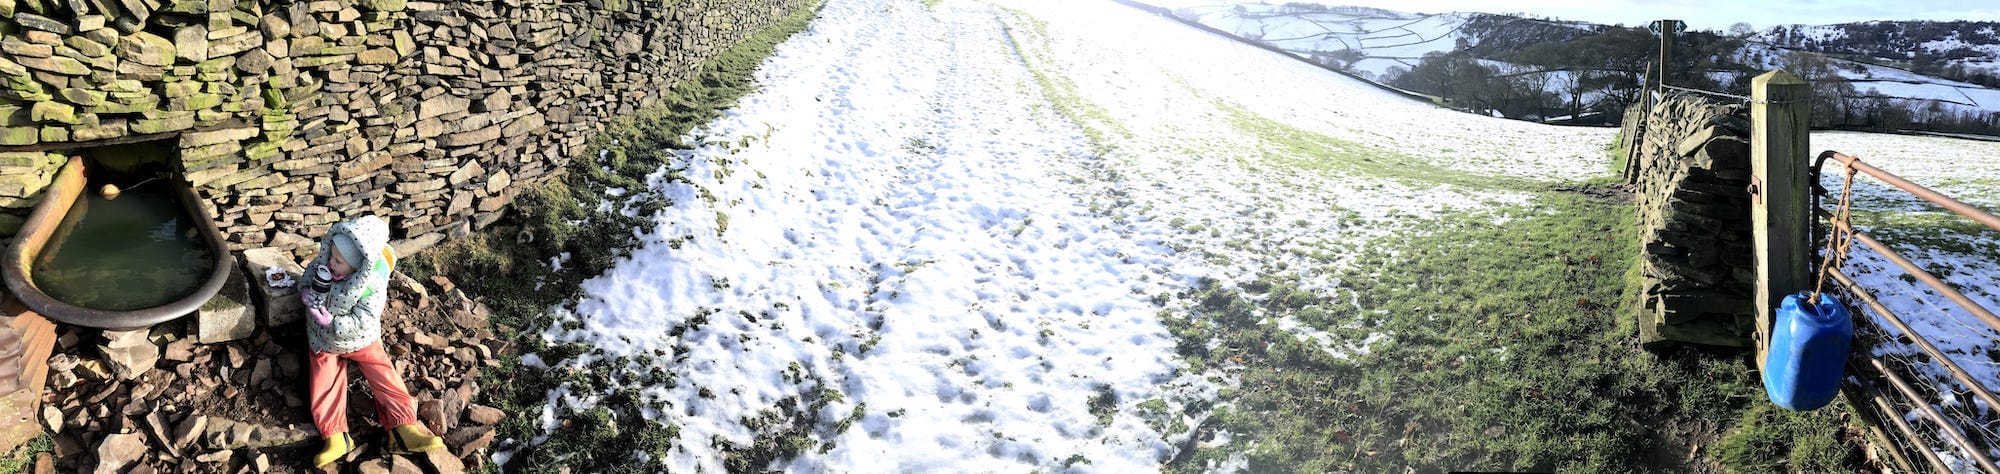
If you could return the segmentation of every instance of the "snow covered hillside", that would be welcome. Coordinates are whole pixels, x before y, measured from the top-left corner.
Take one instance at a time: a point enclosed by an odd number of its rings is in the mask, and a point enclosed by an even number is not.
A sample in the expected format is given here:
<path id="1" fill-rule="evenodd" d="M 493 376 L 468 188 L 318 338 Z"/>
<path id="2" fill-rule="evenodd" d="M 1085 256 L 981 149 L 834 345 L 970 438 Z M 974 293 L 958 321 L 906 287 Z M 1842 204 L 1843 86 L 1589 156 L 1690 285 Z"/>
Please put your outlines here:
<path id="1" fill-rule="evenodd" d="M 1280 6 L 1263 4 L 1219 4 L 1177 8 L 1176 14 L 1250 39 L 1264 42 L 1305 57 L 1330 56 L 1342 51 L 1359 52 L 1340 64 L 1347 70 L 1368 73 L 1368 77 L 1381 77 L 1390 67 L 1413 68 L 1425 54 L 1451 51 L 1458 47 L 1459 41 L 1472 39 L 1458 31 L 1472 14 L 1455 13 L 1420 15 L 1368 8 L 1335 7 L 1329 11 L 1297 12 L 1287 10 Z"/>
<path id="2" fill-rule="evenodd" d="M 1286 50 L 1296 55 L 1386 84 L 1418 67 L 1425 54 L 1470 51 L 1497 74 L 1549 76 L 1524 84 L 1557 96 L 1579 93 L 1586 104 L 1602 99 L 1606 91 L 1585 84 L 1591 82 L 1573 67 L 1508 62 L 1497 58 L 1535 42 L 1563 42 L 1577 36 L 1603 34 L 1613 26 L 1474 12 L 1415 14 L 1378 9 L 1298 3 L 1190 0 L 1161 0 L 1153 3 L 1169 8 L 1177 16 Z M 1919 114 L 1935 102 L 1942 113 L 1984 115 L 2000 112 L 2000 78 L 2000 44 L 1990 23 L 1908 22 L 1873 22 L 1830 26 L 1781 25 L 1757 34 L 1734 50 L 1716 53 L 1720 65 L 1708 73 L 1723 85 L 1778 67 L 1787 50 L 1825 52 L 1836 67 L 1834 73 L 1854 84 L 1856 97 L 1886 97 Z M 1641 41 L 1633 45 L 1640 56 L 1651 56 L 1651 44 Z M 1600 66 L 1627 67 L 1635 78 L 1643 63 Z M 1948 72 L 1959 81 L 1937 76 Z M 1984 85 L 1966 80 L 1989 80 Z"/>
<path id="3" fill-rule="evenodd" d="M 1525 206 L 1552 186 L 1609 174 L 1605 150 L 1616 130 L 1549 126 L 1457 113 L 1405 99 L 1334 73 L 1115 3 L 1018 0 L 829 0 L 809 29 L 782 44 L 756 75 L 761 88 L 687 141 L 701 144 L 655 172 L 647 189 L 618 190 L 628 216 L 656 208 L 630 256 L 583 286 L 585 296 L 540 333 L 550 344 L 583 343 L 598 351 L 558 362 L 530 354 L 522 363 L 562 371 L 595 371 L 648 403 L 647 422 L 675 427 L 670 451 L 633 457 L 671 472 L 724 472 L 724 454 L 781 436 L 801 436 L 807 446 L 762 468 L 795 472 L 1152 471 L 1196 445 L 1231 447 L 1228 434 L 1198 439 L 1196 429 L 1231 389 L 1232 374 L 1212 366 L 1196 372 L 1176 354 L 1177 341 L 1162 319 L 1191 312 L 1190 290 L 1209 281 L 1227 288 L 1263 279 L 1295 282 L 1305 290 L 1354 298 L 1339 280 L 1367 244 L 1387 237 L 1424 234 L 1450 219 L 1496 219 L 1550 212 Z M 1349 328 L 1274 317 L 1271 323 L 1337 357 L 1360 356 L 1398 334 Z M 564 419 L 611 396 L 564 385 L 538 417 L 543 434 L 561 429 Z"/>

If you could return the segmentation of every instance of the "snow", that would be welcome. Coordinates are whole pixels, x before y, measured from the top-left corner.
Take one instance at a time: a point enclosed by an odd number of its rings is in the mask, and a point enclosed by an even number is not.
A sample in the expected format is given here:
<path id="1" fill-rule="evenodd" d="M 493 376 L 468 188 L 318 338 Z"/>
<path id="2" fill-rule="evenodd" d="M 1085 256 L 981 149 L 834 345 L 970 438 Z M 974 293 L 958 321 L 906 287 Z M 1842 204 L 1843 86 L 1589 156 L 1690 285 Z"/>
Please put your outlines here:
<path id="1" fill-rule="evenodd" d="M 1304 57 L 1311 57 L 1313 52 L 1360 51 L 1367 57 L 1348 66 L 1349 70 L 1380 76 L 1390 67 L 1410 68 L 1427 53 L 1453 51 L 1461 35 L 1456 32 L 1469 18 L 1463 14 L 1412 15 L 1383 10 L 1363 9 L 1339 10 L 1331 12 L 1299 12 L 1282 5 L 1256 3 L 1218 4 L 1182 6 L 1174 11 L 1200 23 L 1247 38 L 1257 39 Z M 1243 7 L 1243 13 L 1237 14 L 1236 7 Z"/>
<path id="2" fill-rule="evenodd" d="M 1185 18 L 1256 41 L 1260 41 L 1308 59 L 1327 53 L 1354 51 L 1362 57 L 1337 66 L 1366 78 L 1381 80 L 1390 68 L 1412 69 L 1427 54 L 1453 51 L 1461 40 L 1479 41 L 1458 31 L 1474 14 L 1464 13 L 1416 15 L 1377 9 L 1338 9 L 1328 12 L 1299 10 L 1288 4 L 1259 3 L 1154 1 Z M 1955 114 L 1966 112 L 2000 113 L 2000 90 L 1918 74 L 1910 71 L 1829 57 L 1840 67 L 1836 73 L 1852 82 L 1859 94 L 1868 94 L 1871 88 L 1881 95 L 1909 100 L 1913 111 L 1926 105 L 1923 101 L 1939 101 L 1944 111 Z M 1747 45 L 1735 55 L 1745 63 L 1761 63 L 1761 69 L 1775 69 L 1785 50 L 1758 40 Z M 1816 42 L 1846 35 L 1843 26 L 1801 26 L 1800 33 Z M 1540 68 L 1482 59 L 1481 63 L 1500 71 L 1522 71 Z M 1923 46 L 1937 52 L 1969 44 L 1955 38 L 1927 43 Z M 2000 56 L 2000 45 L 1969 45 L 1989 55 Z M 1543 88 L 1559 94 L 1566 93 L 1556 78 Z M 1959 59 L 1972 68 L 1991 64 Z M 1589 24 L 1555 23 L 1582 29 L 1592 28 Z M 1757 38 L 1767 41 L 1776 37 L 1769 30 Z"/>
<path id="3" fill-rule="evenodd" d="M 1848 79 L 1860 94 L 1868 95 L 1871 88 L 1883 96 L 1919 101 L 1938 100 L 1946 111 L 1957 113 L 1970 111 L 1984 113 L 2000 112 L 2000 90 L 1969 83 L 1920 74 L 1907 70 L 1829 57 L 1837 65 L 1836 72 L 1842 77 Z M 1778 60 L 1787 51 L 1768 42 L 1776 38 L 1773 29 L 1759 35 L 1738 54 L 1744 57 L 1760 56 L 1766 59 L 1760 66 L 1767 69 L 1779 67 Z M 1949 39 L 1928 42 L 1918 46 L 1935 53 L 1963 46 L 1968 46 L 1989 56 L 2000 56 L 2000 45 L 1971 45 L 1953 36 Z M 1799 26 L 1802 34 L 1816 43 L 1846 36 L 1845 28 L 1838 25 Z M 1968 59 L 1953 60 L 1975 68 L 1987 63 Z M 1800 40 L 1794 39 L 1790 44 L 1801 44 Z M 1911 104 L 1913 109 L 1925 104 Z M 1902 61 L 1909 58 L 1890 58 Z"/>
<path id="4" fill-rule="evenodd" d="M 929 12 L 920 3 L 830 2 L 811 30 L 786 43 L 758 74 L 765 88 L 700 133 L 721 138 L 693 151 L 683 175 L 720 180 L 653 184 L 675 206 L 655 216 L 647 245 L 583 288 L 588 295 L 568 316 L 582 325 L 545 333 L 550 342 L 588 342 L 610 355 L 663 354 L 649 361 L 681 375 L 676 386 L 643 389 L 664 407 L 656 421 L 678 425 L 683 441 L 664 460 L 673 471 L 722 471 L 719 446 L 748 447 L 759 434 L 742 422 L 802 397 L 833 397 L 821 412 L 828 421 L 859 413 L 850 430 L 829 436 L 830 452 L 808 451 L 792 462 L 865 471 L 935 470 L 958 466 L 1053 466 L 1076 454 L 1102 469 L 1153 466 L 1173 450 L 1164 433 L 1155 433 L 1129 408 L 1148 399 L 1209 397 L 1205 381 L 1176 373 L 1173 342 L 1156 318 L 1151 296 L 1184 286 L 1190 276 L 1175 274 L 1170 250 L 1079 203 L 1080 186 L 1062 178 L 1080 173 L 1087 147 L 1078 130 L 1039 108 L 1029 73 L 1011 54 L 991 10 Z M 1115 394 L 1121 407 L 1108 426 L 1099 426 L 1087 403 L 1099 390 Z M 590 401 L 578 396 L 565 404 L 584 407 Z M 686 327 L 677 338 L 664 329 Z"/>
<path id="5" fill-rule="evenodd" d="M 679 437 L 659 461 L 670 472 L 724 471 L 722 450 L 747 448 L 780 424 L 802 421 L 812 447 L 767 469 L 795 472 L 1005 471 L 1152 471 L 1186 444 L 1230 375 L 1188 373 L 1160 317 L 1191 312 L 1180 295 L 1209 280 L 1228 288 L 1262 278 L 1289 280 L 1308 290 L 1340 295 L 1335 277 L 1368 243 L 1388 235 L 1423 232 L 1445 215 L 1528 203 L 1534 192 L 1505 187 L 1477 188 L 1294 164 L 1314 157 L 1287 142 L 1300 135 L 1378 156 L 1405 156 L 1451 172 L 1539 185 L 1603 176 L 1613 130 L 1548 126 L 1457 113 L 1402 98 L 1328 71 L 1109 2 L 829 0 L 809 29 L 781 45 L 757 73 L 760 89 L 683 142 L 702 144 L 648 177 L 646 189 L 619 189 L 620 211 L 635 214 L 641 199 L 670 201 L 635 232 L 645 243 L 583 287 L 585 295 L 540 333 L 549 344 L 583 343 L 598 351 L 564 361 L 524 355 L 523 367 L 599 371 L 649 404 L 642 421 L 676 426 Z M 1993 209 L 2000 180 L 1963 179 L 1964 170 L 1990 170 L 1993 145 L 1937 138 L 1818 132 L 1814 149 L 1841 149 L 1904 176 Z M 1948 338 L 1986 380 L 2000 376 L 2000 367 L 1969 349 L 1994 336 L 1886 272 L 1878 256 L 1860 250 L 1847 267 L 1899 311 L 1924 314 L 1916 329 Z M 1314 323 L 1281 317 L 1264 321 L 1341 357 L 1359 356 L 1396 333 L 1342 341 Z M 1910 253 L 1923 264 L 1947 264 L 1989 306 L 2000 281 L 1991 265 L 1946 252 Z M 563 384 L 534 418 L 546 438 L 569 412 L 593 407 L 606 395 Z M 1914 209 L 1878 186 L 1860 189 L 1862 209 Z M 1442 33 L 1436 25 L 1398 18 L 1421 35 Z M 1148 418 L 1146 403 L 1164 403 L 1172 420 Z M 1280 134 L 1246 125 L 1260 120 L 1295 129 Z M 1247 467 L 1243 457 L 1213 467 Z M 1227 432 L 1206 443 L 1230 443 Z"/>
<path id="6" fill-rule="evenodd" d="M 1401 155 L 1465 175 L 1549 183 L 1601 176 L 1613 130 L 1555 127 L 1455 113 L 1395 96 L 1339 75 L 1113 3 L 831 0 L 808 30 L 783 44 L 758 72 L 759 90 L 685 142 L 701 144 L 619 199 L 670 201 L 638 232 L 644 244 L 583 287 L 584 296 L 541 333 L 549 344 L 584 343 L 600 351 L 569 360 L 523 359 L 556 370 L 598 370 L 650 403 L 647 421 L 676 426 L 679 438 L 660 460 L 672 472 L 721 471 L 722 449 L 745 448 L 769 433 L 758 428 L 802 409 L 814 447 L 770 469 L 794 471 L 1150 471 L 1188 441 L 1219 389 L 1232 381 L 1225 375 L 1186 373 L 1159 315 L 1189 312 L 1177 295 L 1210 278 L 1228 287 L 1264 276 L 1295 280 L 1304 288 L 1334 292 L 1333 275 L 1375 237 L 1429 228 L 1440 215 L 1528 203 L 1532 191 L 1462 187 L 1287 164 L 1314 158 L 1241 122 L 1247 116 L 1380 156 Z M 544 434 L 556 429 L 565 411 L 587 409 L 604 396 L 563 385 L 539 417 Z M 1394 333 L 1343 342 L 1299 321 L 1279 321 L 1333 354 L 1362 354 Z M 1177 420 L 1149 419 L 1139 404 L 1162 401 Z"/>

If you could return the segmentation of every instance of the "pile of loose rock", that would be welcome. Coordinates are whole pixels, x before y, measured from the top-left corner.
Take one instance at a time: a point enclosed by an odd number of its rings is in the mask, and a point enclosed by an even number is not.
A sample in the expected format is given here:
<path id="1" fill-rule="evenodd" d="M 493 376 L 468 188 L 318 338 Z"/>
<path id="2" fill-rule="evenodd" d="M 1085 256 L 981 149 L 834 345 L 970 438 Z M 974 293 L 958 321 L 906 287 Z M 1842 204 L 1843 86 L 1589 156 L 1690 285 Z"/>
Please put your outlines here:
<path id="1" fill-rule="evenodd" d="M 249 338 L 214 344 L 197 344 L 192 324 L 168 323 L 142 331 L 106 331 L 68 326 L 62 327 L 39 420 L 54 436 L 55 452 L 42 454 L 36 461 L 37 472 L 241 472 L 304 471 L 321 443 L 308 411 L 307 344 L 302 323 L 261 327 Z M 389 455 L 386 434 L 376 423 L 372 397 L 357 371 L 350 371 L 349 423 L 360 447 L 341 463 L 361 472 L 459 472 L 482 467 L 504 414 L 498 409 L 478 404 L 481 372 L 497 365 L 496 355 L 513 349 L 490 329 L 487 310 L 441 277 L 422 283 L 396 273 L 383 326 L 383 341 L 416 401 L 419 420 L 446 438 L 446 449 L 417 455 Z"/>

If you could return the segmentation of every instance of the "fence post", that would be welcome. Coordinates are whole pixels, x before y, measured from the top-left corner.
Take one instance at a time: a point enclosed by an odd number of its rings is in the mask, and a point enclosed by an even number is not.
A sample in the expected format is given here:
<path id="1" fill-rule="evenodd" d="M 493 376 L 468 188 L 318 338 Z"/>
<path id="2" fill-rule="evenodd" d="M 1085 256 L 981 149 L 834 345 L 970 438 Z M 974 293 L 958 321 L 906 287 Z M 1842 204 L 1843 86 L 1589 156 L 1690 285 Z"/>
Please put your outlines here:
<path id="1" fill-rule="evenodd" d="M 1644 85 L 1638 102 L 1646 105 L 1639 110 L 1642 115 L 1649 115 L 1654 105 L 1653 93 L 1661 90 L 1659 86 L 1666 84 L 1669 75 L 1673 48 L 1676 41 L 1676 33 L 1680 26 L 1680 20 L 1663 19 L 1655 22 L 1650 28 L 1659 36 L 1659 58 L 1657 62 L 1649 65 L 1642 78 Z M 1639 172 L 1638 156 L 1636 150 L 1643 141 L 1643 135 L 1635 132 L 1634 137 L 1627 137 L 1626 159 L 1623 169 L 1623 176 L 1625 184 L 1636 184 Z M 1639 128 L 1644 128 L 1643 122 Z"/>
<path id="2" fill-rule="evenodd" d="M 1757 265 L 1756 297 L 1758 351 L 1757 362 L 1761 371 L 1765 358 L 1765 350 L 1770 340 L 1774 312 L 1785 296 L 1806 289 L 1810 284 L 1809 254 L 1811 246 L 1807 239 L 1810 219 L 1805 168 L 1810 159 L 1808 136 L 1811 90 L 1807 82 L 1785 71 L 1775 70 L 1753 78 L 1751 114 L 1752 186 L 1751 207 L 1754 247 Z"/>

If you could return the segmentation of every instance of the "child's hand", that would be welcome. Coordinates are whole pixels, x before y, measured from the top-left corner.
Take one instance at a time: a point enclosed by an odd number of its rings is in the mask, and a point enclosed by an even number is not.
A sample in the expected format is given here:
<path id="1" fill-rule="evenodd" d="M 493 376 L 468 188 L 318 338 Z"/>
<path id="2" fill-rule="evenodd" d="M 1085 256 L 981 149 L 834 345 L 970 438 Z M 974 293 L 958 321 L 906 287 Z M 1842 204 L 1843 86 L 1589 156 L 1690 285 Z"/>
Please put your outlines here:
<path id="1" fill-rule="evenodd" d="M 322 306 L 309 306 L 307 309 L 315 323 L 323 327 L 329 326 L 332 321 L 332 315 Z"/>
<path id="2" fill-rule="evenodd" d="M 309 315 L 312 317 L 313 321 L 323 327 L 330 325 L 331 321 L 331 317 L 330 313 L 324 306 L 325 295 L 313 290 L 309 287 L 300 292 L 301 299 Z"/>

